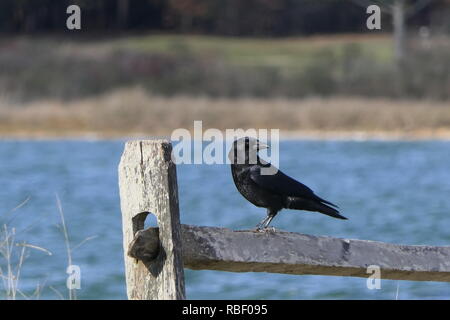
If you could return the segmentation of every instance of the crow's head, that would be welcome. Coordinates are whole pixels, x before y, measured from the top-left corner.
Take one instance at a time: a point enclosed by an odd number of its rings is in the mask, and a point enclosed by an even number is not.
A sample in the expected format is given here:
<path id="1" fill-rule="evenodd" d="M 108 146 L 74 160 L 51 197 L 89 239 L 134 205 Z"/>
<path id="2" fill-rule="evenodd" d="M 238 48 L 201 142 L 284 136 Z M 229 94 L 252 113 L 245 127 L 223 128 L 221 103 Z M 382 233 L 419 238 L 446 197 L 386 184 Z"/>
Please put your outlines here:
<path id="1" fill-rule="evenodd" d="M 261 142 L 257 139 L 250 137 L 244 137 L 238 139 L 234 141 L 233 145 L 228 155 L 230 161 L 234 164 L 258 164 L 258 157 L 257 153 L 263 149 L 270 148 L 267 144 Z"/>

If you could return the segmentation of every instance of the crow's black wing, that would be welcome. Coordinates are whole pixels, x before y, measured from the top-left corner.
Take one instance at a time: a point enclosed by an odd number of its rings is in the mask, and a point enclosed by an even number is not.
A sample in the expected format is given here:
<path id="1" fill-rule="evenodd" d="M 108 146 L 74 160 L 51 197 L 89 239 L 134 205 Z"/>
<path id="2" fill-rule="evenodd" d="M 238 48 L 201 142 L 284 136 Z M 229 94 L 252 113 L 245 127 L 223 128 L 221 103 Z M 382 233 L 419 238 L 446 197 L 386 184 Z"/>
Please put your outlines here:
<path id="1" fill-rule="evenodd" d="M 305 185 L 286 175 L 279 170 L 273 175 L 265 174 L 265 175 L 261 173 L 261 166 L 255 165 L 250 168 L 250 176 L 253 181 L 261 187 L 272 192 L 288 196 L 293 196 L 306 197 L 314 195 L 314 192 L 310 188 Z"/>
<path id="2" fill-rule="evenodd" d="M 298 181 L 288 176 L 279 170 L 275 174 L 271 175 L 266 174 L 266 175 L 261 174 L 261 166 L 255 165 L 250 168 L 250 178 L 259 186 L 274 193 L 287 196 L 292 196 L 315 200 L 329 204 L 336 207 L 338 207 L 332 203 L 327 201 L 317 196 L 310 188 Z M 271 165 L 269 164 L 264 166 Z"/>

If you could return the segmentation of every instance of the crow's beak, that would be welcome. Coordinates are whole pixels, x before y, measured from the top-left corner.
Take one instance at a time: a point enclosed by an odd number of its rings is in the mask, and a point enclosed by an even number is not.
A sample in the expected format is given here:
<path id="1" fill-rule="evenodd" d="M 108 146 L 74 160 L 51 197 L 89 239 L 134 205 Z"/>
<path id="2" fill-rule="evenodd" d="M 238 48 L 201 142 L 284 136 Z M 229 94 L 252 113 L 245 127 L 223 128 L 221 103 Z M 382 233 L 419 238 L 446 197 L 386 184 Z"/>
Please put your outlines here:
<path id="1" fill-rule="evenodd" d="M 269 147 L 270 146 L 264 143 L 260 142 L 258 144 L 258 148 L 259 150 L 268 149 Z"/>

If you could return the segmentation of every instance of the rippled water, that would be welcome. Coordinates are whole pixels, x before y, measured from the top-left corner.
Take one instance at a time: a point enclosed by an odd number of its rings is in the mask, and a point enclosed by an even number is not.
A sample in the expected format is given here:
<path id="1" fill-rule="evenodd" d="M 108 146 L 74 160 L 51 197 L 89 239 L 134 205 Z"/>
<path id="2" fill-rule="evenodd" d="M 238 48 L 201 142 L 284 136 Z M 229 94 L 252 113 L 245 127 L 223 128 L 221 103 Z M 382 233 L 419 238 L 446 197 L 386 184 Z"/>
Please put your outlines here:
<path id="1" fill-rule="evenodd" d="M 16 239 L 47 248 L 52 254 L 30 249 L 21 274 L 20 287 L 26 293 L 31 293 L 38 283 L 45 284 L 40 298 L 58 298 L 56 290 L 67 296 L 65 288 L 67 259 L 63 234 L 57 226 L 60 222 L 56 201 L 56 193 L 61 200 L 72 245 L 76 245 L 88 237 L 94 237 L 73 251 L 73 263 L 81 267 L 82 287 L 77 296 L 81 299 L 126 299 L 124 276 L 121 225 L 117 180 L 117 167 L 123 147 L 123 141 L 1 141 L 0 146 L 0 222 L 16 228 Z M 450 142 L 427 141 L 421 142 L 285 141 L 280 144 L 281 153 L 280 166 L 283 171 L 307 184 L 323 197 L 338 204 L 349 221 L 333 219 L 320 214 L 285 210 L 274 219 L 273 224 L 277 228 L 295 232 L 350 238 L 366 239 L 405 244 L 450 245 Z M 450 284 L 433 282 L 383 281 L 381 290 L 367 290 L 366 279 L 322 276 L 300 276 L 260 273 L 234 273 L 186 270 L 187 298 L 198 299 L 246 298 L 255 299 L 371 299 L 420 298 L 450 298 Z M 251 228 L 265 216 L 265 210 L 255 207 L 243 199 L 234 187 L 228 165 L 179 165 L 178 173 L 181 219 L 182 223 L 233 228 Z M 23 206 L 14 211 L 15 207 L 28 199 Z M 0 266 L 4 267 L 4 260 L 0 260 Z"/>

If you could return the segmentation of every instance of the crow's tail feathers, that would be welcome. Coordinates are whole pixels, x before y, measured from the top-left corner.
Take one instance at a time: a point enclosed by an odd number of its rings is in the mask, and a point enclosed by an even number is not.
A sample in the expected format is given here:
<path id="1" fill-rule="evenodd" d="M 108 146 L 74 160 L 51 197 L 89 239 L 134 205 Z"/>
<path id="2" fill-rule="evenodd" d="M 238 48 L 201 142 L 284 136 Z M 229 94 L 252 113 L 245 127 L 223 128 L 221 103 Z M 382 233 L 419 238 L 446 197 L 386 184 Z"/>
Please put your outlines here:
<path id="1" fill-rule="evenodd" d="M 319 212 L 327 215 L 338 219 L 342 219 L 347 220 L 347 218 L 341 215 L 340 215 L 339 211 L 334 208 L 331 207 L 326 204 L 322 203 L 317 203 L 317 211 Z"/>
<path id="2" fill-rule="evenodd" d="M 335 208 L 339 209 L 339 207 L 335 204 L 326 200 L 323 199 L 316 195 L 316 199 L 320 202 L 329 206 L 335 207 Z"/>
<path id="3" fill-rule="evenodd" d="M 347 218 L 341 215 L 338 210 L 330 206 L 327 201 L 323 200 L 321 201 L 314 199 L 315 200 L 301 198 L 297 197 L 289 197 L 288 199 L 286 208 L 291 209 L 303 210 L 319 212 L 326 215 L 339 219 L 347 220 Z"/>

